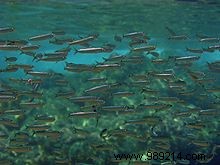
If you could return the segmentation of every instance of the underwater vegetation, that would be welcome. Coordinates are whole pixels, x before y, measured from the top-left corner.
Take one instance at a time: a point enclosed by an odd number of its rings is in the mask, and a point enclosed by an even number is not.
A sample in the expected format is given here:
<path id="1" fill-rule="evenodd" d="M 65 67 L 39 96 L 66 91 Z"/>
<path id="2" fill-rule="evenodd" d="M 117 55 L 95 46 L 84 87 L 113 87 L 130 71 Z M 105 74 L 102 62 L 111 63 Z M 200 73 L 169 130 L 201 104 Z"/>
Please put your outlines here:
<path id="1" fill-rule="evenodd" d="M 156 3 L 138 1 L 135 5 L 131 3 L 123 10 L 123 3 L 116 1 L 104 1 L 96 6 L 90 2 L 66 1 L 62 3 L 54 1 L 38 2 L 22 1 L 18 4 L 14 0 L 1 5 L 11 10 L 17 11 L 17 15 L 11 15 L 3 10 L 13 23 L 1 23 L 0 32 L 0 154 L 0 165 L 52 165 L 56 164 L 79 165 L 107 165 L 172 164 L 218 164 L 220 149 L 220 125 L 220 79 L 219 75 L 220 69 L 220 39 L 216 32 L 210 33 L 199 31 L 188 33 L 189 24 L 198 20 L 190 20 L 186 26 L 181 29 L 176 29 L 177 25 L 158 21 L 158 28 L 162 30 L 153 34 L 154 26 L 146 30 L 142 20 L 135 16 L 138 7 L 141 14 L 145 13 L 159 13 L 155 7 L 166 9 L 164 2 L 160 1 Z M 87 18 L 88 22 L 85 21 L 86 15 L 81 15 L 77 23 L 87 25 L 78 27 L 71 33 L 72 23 L 67 16 L 63 17 L 62 12 L 66 14 L 75 10 L 80 11 L 97 13 Z M 108 17 L 101 14 L 111 12 L 116 15 L 129 11 L 134 10 L 131 22 L 121 20 L 114 26 L 114 16 Z M 171 8 L 178 5 L 186 6 L 192 3 L 194 8 L 203 8 L 198 5 L 219 5 L 215 2 L 178 0 L 172 3 Z M 21 18 L 25 14 L 30 15 L 26 21 L 22 28 L 15 17 Z M 34 7 L 29 9 L 29 4 L 41 5 L 42 10 L 37 11 Z M 41 18 L 46 21 L 48 17 L 51 22 L 40 24 Z M 142 7 L 147 4 L 152 11 L 146 11 Z M 89 23 L 95 30 L 88 31 Z M 209 29 L 219 29 L 212 24 Z M 67 23 L 65 28 L 60 22 Z M 31 16 L 36 15 L 32 23 Z M 55 11 L 49 8 L 50 5 L 54 7 Z M 95 17 L 101 21 L 94 22 Z M 140 23 L 140 28 L 134 27 Z M 194 28 L 200 28 L 197 23 Z M 6 16 L 1 19 L 5 22 Z M 217 15 L 211 15 L 217 19 Z M 75 4 L 76 10 L 72 8 Z M 179 24 L 183 25 L 184 20 Z M 101 6 L 105 10 L 100 10 Z M 203 26 L 208 27 L 208 23 Z M 28 10 L 27 14 L 24 9 Z"/>

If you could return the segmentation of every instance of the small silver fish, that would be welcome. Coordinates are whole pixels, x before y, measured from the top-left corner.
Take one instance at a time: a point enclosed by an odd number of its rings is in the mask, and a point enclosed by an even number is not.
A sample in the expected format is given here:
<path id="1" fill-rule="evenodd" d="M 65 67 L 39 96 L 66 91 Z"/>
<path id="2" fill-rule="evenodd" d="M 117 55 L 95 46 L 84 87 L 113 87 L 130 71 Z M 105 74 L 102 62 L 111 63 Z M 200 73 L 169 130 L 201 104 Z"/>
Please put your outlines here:
<path id="1" fill-rule="evenodd" d="M 27 40 L 31 41 L 37 41 L 46 40 L 54 37 L 54 34 L 52 33 L 47 33 L 49 34 L 44 34 L 31 37 Z"/>
<path id="2" fill-rule="evenodd" d="M 20 50 L 23 52 L 36 50 L 40 48 L 40 46 L 38 45 L 26 45 L 28 46 L 24 46 L 20 47 Z"/>
<path id="3" fill-rule="evenodd" d="M 144 47 L 139 47 L 131 49 L 132 52 L 143 52 L 147 51 L 148 52 L 156 49 L 156 46 L 142 46 Z"/>
<path id="4" fill-rule="evenodd" d="M 130 38 L 143 36 L 146 34 L 143 32 L 130 32 L 132 33 L 127 33 L 122 36 L 125 38 Z"/>
<path id="5" fill-rule="evenodd" d="M 14 31 L 16 30 L 12 27 L 2 27 L 4 28 L 0 28 L 0 34 L 1 34 L 9 33 Z"/>
<path id="6" fill-rule="evenodd" d="M 167 38 L 170 40 L 185 40 L 189 38 L 185 35 L 174 35 L 176 36 L 171 36 Z"/>
<path id="7" fill-rule="evenodd" d="M 17 57 L 5 57 L 5 61 L 8 62 L 13 62 L 17 61 Z"/>
<path id="8" fill-rule="evenodd" d="M 100 115 L 96 112 L 72 112 L 74 113 L 70 113 L 69 116 L 73 117 L 84 118 L 96 118 Z"/>
<path id="9" fill-rule="evenodd" d="M 0 50 L 9 51 L 15 51 L 20 49 L 20 47 L 16 45 L 0 45 Z"/>

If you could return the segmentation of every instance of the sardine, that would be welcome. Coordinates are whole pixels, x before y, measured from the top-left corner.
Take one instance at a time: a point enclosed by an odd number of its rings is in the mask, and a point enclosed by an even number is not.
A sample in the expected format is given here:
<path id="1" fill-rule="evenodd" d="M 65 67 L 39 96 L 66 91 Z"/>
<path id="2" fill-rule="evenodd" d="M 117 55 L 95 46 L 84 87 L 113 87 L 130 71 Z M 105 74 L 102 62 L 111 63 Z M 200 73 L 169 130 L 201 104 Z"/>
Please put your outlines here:
<path id="1" fill-rule="evenodd" d="M 33 131 L 42 131 L 50 129 L 51 126 L 49 125 L 42 124 L 44 125 L 40 124 L 36 124 L 34 125 L 30 125 L 26 126 L 28 130 L 29 129 Z"/>
<path id="2" fill-rule="evenodd" d="M 18 122 L 17 124 L 15 121 L 14 121 L 10 119 L 6 118 L 1 118 L 0 120 L 0 124 L 11 127 L 15 128 L 19 128 Z"/>
<path id="3" fill-rule="evenodd" d="M 41 61 L 54 62 L 56 62 L 63 61 L 67 58 L 63 56 L 50 56 L 46 57 L 42 57 L 37 59 L 37 61 Z"/>
<path id="4" fill-rule="evenodd" d="M 54 34 L 52 33 L 47 33 L 49 34 L 44 34 L 31 37 L 27 40 L 31 41 L 37 41 L 46 40 L 54 37 Z"/>
<path id="5" fill-rule="evenodd" d="M 101 53 L 106 52 L 106 49 L 101 47 L 93 47 L 89 48 L 82 48 L 78 50 L 75 49 L 75 53 L 73 54 L 80 53 L 89 53 L 87 54 L 92 53 Z"/>
<path id="6" fill-rule="evenodd" d="M 61 138 L 62 132 L 58 131 L 43 130 L 41 131 L 35 131 L 34 134 L 38 136 L 44 136 L 49 137 L 55 139 L 59 138 L 60 136 Z"/>
<path id="7" fill-rule="evenodd" d="M 16 45 L 0 45 L 0 50 L 9 51 L 15 51 L 20 49 L 20 47 Z"/>
<path id="8" fill-rule="evenodd" d="M 137 120 L 133 120 L 125 121 L 125 124 L 147 124 L 152 125 L 159 124 L 161 121 L 161 119 L 157 117 L 147 117 Z"/>
<path id="9" fill-rule="evenodd" d="M 199 147 L 209 147 L 210 145 L 210 143 L 206 141 L 193 140 L 192 143 L 193 144 Z"/>
<path id="10" fill-rule="evenodd" d="M 116 62 L 122 61 L 121 60 L 126 58 L 126 56 L 124 55 L 113 55 L 108 58 L 104 58 L 104 57 L 102 58 L 106 61 L 113 62 L 111 61 Z"/>
<path id="11" fill-rule="evenodd" d="M 102 106 L 100 110 L 103 111 L 111 111 L 112 112 L 113 111 L 114 112 L 128 110 L 129 108 L 129 106 Z"/>
<path id="12" fill-rule="evenodd" d="M 86 93 L 91 93 L 104 92 L 107 90 L 108 90 L 112 87 L 109 85 L 99 85 L 101 86 L 96 86 L 91 88 L 84 91 Z"/>
<path id="13" fill-rule="evenodd" d="M 203 53 L 203 49 L 199 49 L 191 48 L 186 48 L 186 50 L 192 53 L 196 53 L 200 54 Z"/>
<path id="14" fill-rule="evenodd" d="M 31 71 L 28 71 L 27 74 L 29 74 L 33 76 L 46 77 L 50 77 L 54 74 L 51 73 L 45 72 Z"/>
<path id="15" fill-rule="evenodd" d="M 94 40 L 99 36 L 96 35 L 90 35 L 92 36 L 88 36 L 88 37 L 77 40 L 74 40 L 68 43 L 70 45 L 75 45 L 79 44 L 79 45 L 87 43 Z"/>
<path id="16" fill-rule="evenodd" d="M 45 103 L 35 102 L 24 102 L 19 104 L 21 105 L 19 106 L 26 108 L 38 108 L 43 106 L 44 104 Z"/>
<path id="17" fill-rule="evenodd" d="M 103 82 L 104 80 L 104 82 L 108 79 L 104 77 L 93 77 L 95 78 L 91 78 L 87 79 L 87 81 L 92 82 Z"/>
<path id="18" fill-rule="evenodd" d="M 75 91 L 71 91 L 69 92 L 60 92 L 55 95 L 55 97 L 58 97 L 69 98 L 73 97 L 75 95 Z"/>
<path id="19" fill-rule="evenodd" d="M 109 69 L 117 69 L 121 67 L 121 65 L 119 64 L 102 64 L 100 65 L 96 65 L 94 69 L 102 70 Z"/>
<path id="20" fill-rule="evenodd" d="M 197 56 L 187 56 L 183 57 L 179 57 L 175 58 L 175 61 L 179 62 L 180 61 L 195 61 L 199 59 L 201 57 Z"/>
<path id="21" fill-rule="evenodd" d="M 74 112 L 69 114 L 70 117 L 85 118 L 97 118 L 99 115 L 99 113 L 95 112 Z"/>
<path id="22" fill-rule="evenodd" d="M 13 62 L 17 61 L 17 57 L 5 57 L 5 61 L 8 62 Z"/>
<path id="23" fill-rule="evenodd" d="M 33 51 L 39 49 L 40 46 L 38 45 L 26 45 L 28 46 L 24 46 L 20 47 L 20 50 L 23 52 L 29 51 Z"/>
<path id="24" fill-rule="evenodd" d="M 99 97 L 93 96 L 78 96 L 80 97 L 75 97 L 69 98 L 71 101 L 76 102 L 94 102 L 100 99 Z"/>
<path id="25" fill-rule="evenodd" d="M 32 148 L 29 146 L 20 146 L 14 147 L 15 146 L 11 147 L 7 147 L 6 150 L 6 151 L 11 152 L 21 153 L 30 152 L 32 151 Z"/>
<path id="26" fill-rule="evenodd" d="M 200 39 L 200 42 L 206 42 L 210 43 L 211 41 L 211 43 L 215 42 L 219 42 L 220 41 L 219 38 L 213 38 L 215 37 L 211 38 L 204 38 Z"/>
<path id="27" fill-rule="evenodd" d="M 26 132 L 19 132 L 15 133 L 15 138 L 21 139 L 25 139 L 29 138 L 29 134 Z"/>
<path id="28" fill-rule="evenodd" d="M 0 95 L 0 102 L 7 102 L 14 101 L 18 98 L 16 96 L 8 95 Z"/>
<path id="29" fill-rule="evenodd" d="M 143 52 L 148 51 L 148 52 L 156 49 L 156 46 L 145 46 L 143 47 L 139 47 L 131 49 L 132 52 Z"/>
<path id="30" fill-rule="evenodd" d="M 10 33 L 11 32 L 12 32 L 16 30 L 12 27 L 4 27 L 0 28 L 0 34 Z"/>
<path id="31" fill-rule="evenodd" d="M 127 97 L 131 96 L 135 94 L 134 92 L 124 91 L 120 92 L 112 93 L 112 96 L 116 97 L 114 96 L 119 97 Z"/>
<path id="32" fill-rule="evenodd" d="M 41 115 L 37 115 L 35 118 L 36 121 L 41 122 L 54 122 L 55 121 L 55 117 L 51 116 Z"/>
<path id="33" fill-rule="evenodd" d="M 138 37 L 142 37 L 146 34 L 143 32 L 130 32 L 132 33 L 127 33 L 122 36 L 125 38 L 129 38 Z"/>
<path id="34" fill-rule="evenodd" d="M 176 36 L 171 36 L 167 38 L 170 40 L 185 40 L 189 38 L 185 35 L 174 35 Z"/>
<path id="35" fill-rule="evenodd" d="M 147 41 L 144 39 L 134 39 L 136 40 L 131 40 L 133 41 L 129 42 L 129 46 L 132 47 L 136 45 L 142 44 L 145 43 L 146 45 Z"/>
<path id="36" fill-rule="evenodd" d="M 18 109 L 14 109 L 12 110 L 8 110 L 4 111 L 4 114 L 7 115 L 24 115 L 24 110 Z"/>
<path id="37" fill-rule="evenodd" d="M 28 143 L 27 139 L 26 139 L 12 138 L 14 139 L 10 139 L 10 141 L 9 145 L 14 147 L 15 146 L 22 146 L 23 144 L 23 146 L 28 144 Z"/>

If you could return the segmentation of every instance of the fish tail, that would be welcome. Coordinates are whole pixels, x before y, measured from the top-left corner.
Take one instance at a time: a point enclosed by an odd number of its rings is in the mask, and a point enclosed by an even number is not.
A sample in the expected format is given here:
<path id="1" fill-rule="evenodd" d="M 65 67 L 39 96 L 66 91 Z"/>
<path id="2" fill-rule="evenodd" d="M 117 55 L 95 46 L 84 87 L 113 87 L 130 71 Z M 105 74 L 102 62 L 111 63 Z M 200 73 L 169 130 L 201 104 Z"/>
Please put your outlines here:
<path id="1" fill-rule="evenodd" d="M 100 62 L 96 61 L 95 61 L 97 65 L 102 64 Z"/>
<path id="2" fill-rule="evenodd" d="M 74 54 L 78 53 L 78 51 L 75 47 L 74 49 L 75 51 L 73 55 L 76 55 Z"/>
<path id="3" fill-rule="evenodd" d="M 158 135 L 154 130 L 155 126 L 152 126 L 151 129 L 152 134 L 156 136 L 158 136 Z"/>
<path id="4" fill-rule="evenodd" d="M 38 61 L 37 56 L 34 56 L 33 60 L 32 58 L 32 62 L 36 60 L 38 63 L 39 59 Z"/>
<path id="5" fill-rule="evenodd" d="M 74 132 L 76 135 L 77 131 L 76 127 L 73 126 Z"/>
<path id="6" fill-rule="evenodd" d="M 107 58 L 103 57 L 101 58 L 105 61 L 107 61 Z"/>
<path id="7" fill-rule="evenodd" d="M 36 131 L 33 131 L 32 135 L 36 135 Z"/>

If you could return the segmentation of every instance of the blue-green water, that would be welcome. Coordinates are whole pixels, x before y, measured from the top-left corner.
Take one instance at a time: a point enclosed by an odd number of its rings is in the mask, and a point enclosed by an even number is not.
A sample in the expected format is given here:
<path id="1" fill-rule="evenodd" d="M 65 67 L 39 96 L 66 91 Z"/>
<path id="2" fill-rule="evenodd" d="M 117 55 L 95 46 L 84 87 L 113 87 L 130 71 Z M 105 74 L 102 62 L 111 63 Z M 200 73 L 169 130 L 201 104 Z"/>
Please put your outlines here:
<path id="1" fill-rule="evenodd" d="M 219 160 L 219 101 L 220 63 L 219 48 L 220 2 L 208 0 L 139 0 L 135 1 L 125 0 L 105 0 L 101 1 L 89 0 L 63 0 L 17 1 L 11 0 L 0 3 L 0 28 L 12 27 L 14 32 L 0 33 L 1 46 L 12 45 L 14 40 L 24 40 L 29 42 L 25 45 L 38 45 L 39 49 L 31 51 L 34 55 L 27 55 L 21 51 L 21 47 L 15 51 L 11 50 L 7 51 L 0 49 L 0 78 L 1 84 L 0 103 L 0 135 L 7 137 L 0 138 L 0 164 L 106 164 L 136 164 L 140 163 L 151 164 L 199 164 L 203 163 L 216 164 Z M 184 154 L 215 154 L 209 161 L 194 160 L 182 161 L 178 160 L 172 161 L 163 159 L 151 160 L 146 161 L 150 156 L 146 154 L 149 150 L 172 153 L 176 156 L 180 152 Z M 63 48 L 70 48 L 65 59 L 55 62 L 42 61 L 38 54 L 52 53 Z M 98 33 L 97 38 L 82 45 L 56 44 L 51 43 L 55 38 L 77 40 L 93 36 Z M 99 53 L 79 53 L 80 49 L 96 47 L 102 48 L 111 43 L 113 47 L 110 52 L 103 51 Z M 129 161 L 124 159 L 116 161 L 114 154 L 144 154 L 142 161 L 133 158 Z M 30 70 L 19 69 L 11 72 L 6 70 L 14 64 L 21 64 L 34 66 Z M 68 71 L 66 63 L 73 63 L 70 69 L 77 68 L 82 71 L 78 64 L 84 64 L 92 68 L 84 72 Z M 39 41 L 30 41 L 30 37 L 52 33 L 52 38 Z M 74 102 L 75 97 L 96 96 L 96 101 Z M 96 116 L 91 119 L 91 114 L 85 117 L 71 116 L 72 112 L 93 112 Z M 156 46 L 156 50 L 135 52 L 133 49 L 151 45 Z M 110 69 L 105 66 L 103 70 L 97 72 L 97 66 L 102 64 L 111 65 L 112 63 L 120 65 L 116 68 Z M 197 56 L 195 61 L 178 62 L 178 58 L 187 56 Z M 45 72 L 51 74 L 45 78 L 40 76 L 31 76 L 30 71 L 37 72 Z M 114 110 L 105 111 L 106 106 L 123 106 L 122 110 Z M 29 128 L 38 124 L 49 127 L 40 131 Z M 186 35 L 186 39 L 169 39 L 173 34 L 169 30 L 174 32 L 176 36 Z M 132 32 L 143 32 L 137 37 L 125 37 L 125 35 Z M 116 55 L 126 56 L 121 60 L 108 61 Z M 145 121 L 144 124 L 128 124 L 130 120 Z M 87 80 L 91 78 L 106 78 L 106 80 L 94 82 Z M 105 85 L 100 91 L 87 92 L 94 87 L 99 87 Z M 19 138 L 15 135 L 25 132 L 28 136 L 24 139 Z M 23 103 L 39 103 L 43 104 L 36 107 L 29 105 L 24 106 Z M 134 109 L 133 113 L 125 115 L 119 113 L 121 111 L 127 113 L 126 109 Z M 131 42 L 140 40 L 146 41 L 130 47 Z M 66 35 L 54 35 L 54 31 L 63 31 Z M 5 61 L 10 57 L 17 57 L 15 62 Z M 214 46 L 219 47 L 210 52 L 204 50 Z M 158 59 L 165 60 L 161 65 L 153 62 Z M 116 92 L 131 92 L 131 95 L 120 95 Z M 214 42 L 203 42 L 208 38 L 215 38 Z M 169 106 L 169 108 L 162 108 L 156 109 L 156 105 Z M 186 49 L 186 48 L 200 50 L 200 54 Z M 46 121 L 47 117 L 55 118 L 54 122 Z M 160 56 L 148 55 L 152 52 L 157 52 Z M 38 115 L 44 115 L 44 120 L 37 119 Z M 104 138 L 100 135 L 101 131 L 108 135 Z M 151 108 L 142 108 L 142 105 L 151 105 Z M 37 79 L 41 79 L 41 83 L 32 83 Z M 145 116 L 150 117 L 149 121 L 143 120 Z M 101 100 L 104 104 L 98 105 L 97 101 Z M 8 112 L 8 110 L 20 110 L 17 112 Z M 116 35 L 123 41 L 115 40 Z M 181 94 L 181 92 L 191 92 L 191 94 Z M 10 100 L 4 99 L 5 96 L 10 96 Z M 60 136 L 54 137 L 57 130 Z M 75 93 L 67 95 L 61 95 L 70 92 Z M 24 147 L 28 147 L 28 151 L 23 151 Z M 138 60 L 131 59 L 134 55 Z M 17 146 L 21 151 L 15 151 Z M 36 92 L 42 93 L 39 97 Z M 166 100 L 162 97 L 171 97 Z M 163 76 L 157 74 L 169 74 Z M 186 113 L 185 117 L 180 113 Z M 57 81 L 62 81 L 61 85 Z"/>

